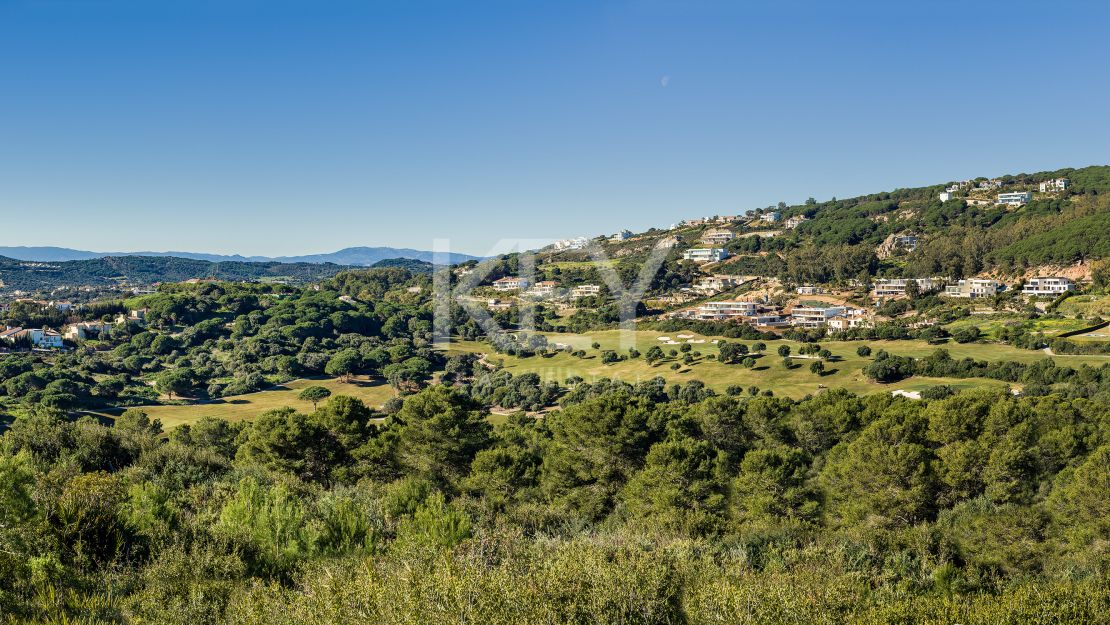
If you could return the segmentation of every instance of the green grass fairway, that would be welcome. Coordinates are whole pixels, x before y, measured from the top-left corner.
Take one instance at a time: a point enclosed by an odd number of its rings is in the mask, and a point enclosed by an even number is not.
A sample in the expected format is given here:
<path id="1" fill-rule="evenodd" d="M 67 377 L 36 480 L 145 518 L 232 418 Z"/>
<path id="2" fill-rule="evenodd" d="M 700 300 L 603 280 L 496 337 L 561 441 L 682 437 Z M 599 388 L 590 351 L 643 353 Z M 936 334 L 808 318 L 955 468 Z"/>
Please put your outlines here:
<path id="1" fill-rule="evenodd" d="M 786 370 L 777 352 L 779 345 L 787 344 L 796 355 L 800 344 L 790 341 L 767 341 L 767 352 L 752 369 L 705 359 L 705 355 L 718 353 L 717 346 L 709 342 L 715 338 L 750 345 L 755 342 L 700 335 L 690 331 L 663 333 L 655 331 L 638 331 L 630 333 L 627 344 L 622 344 L 620 330 L 594 332 L 588 335 L 547 334 L 550 343 L 564 343 L 587 351 L 587 358 L 582 359 L 562 353 L 548 358 L 541 357 L 519 358 L 491 352 L 487 344 L 473 341 L 452 341 L 452 351 L 484 353 L 490 362 L 502 362 L 513 374 L 534 372 L 546 380 L 563 381 L 574 374 L 588 380 L 607 377 L 634 383 L 660 375 L 673 383 L 696 379 L 719 391 L 735 384 L 773 390 L 778 395 L 797 398 L 820 390 L 821 386 L 843 388 L 858 393 L 896 390 L 917 390 L 937 384 L 948 384 L 960 388 L 1006 386 L 1001 382 L 984 379 L 941 379 L 917 377 L 893 385 L 880 385 L 866 379 L 860 369 L 871 359 L 858 356 L 855 350 L 862 345 L 869 345 L 873 351 L 884 349 L 893 354 L 920 357 L 926 356 L 938 348 L 921 341 L 863 341 L 845 342 L 825 341 L 820 344 L 842 360 L 826 363 L 826 375 L 818 376 L 809 371 L 810 359 L 795 358 L 796 367 Z M 682 358 L 650 366 L 641 358 L 607 365 L 601 364 L 599 351 L 591 348 L 593 342 L 623 354 L 633 345 L 643 354 L 653 345 L 658 345 L 666 352 L 680 346 L 664 344 L 658 337 L 665 336 L 678 341 L 681 333 L 706 342 L 692 345 L 693 351 L 701 351 L 703 358 L 674 372 L 669 366 Z M 1008 360 L 1030 363 L 1047 357 L 1044 353 L 995 344 L 949 344 L 943 346 L 955 358 L 971 357 L 980 360 Z M 1059 364 L 1075 366 L 1086 363 L 1096 366 L 1110 361 L 1110 356 L 1058 356 L 1053 359 Z"/>
<path id="2" fill-rule="evenodd" d="M 368 379 L 364 377 L 353 377 L 349 384 L 333 378 L 299 379 L 268 390 L 191 405 L 147 406 L 139 407 L 153 419 L 159 419 L 167 431 L 182 424 L 194 422 L 203 417 L 216 417 L 231 421 L 251 420 L 267 410 L 289 406 L 303 412 L 311 412 L 312 404 L 297 398 L 300 391 L 309 386 L 322 386 L 331 390 L 333 395 L 346 395 L 359 398 L 371 407 L 379 408 L 394 395 L 393 389 L 384 381 Z"/>

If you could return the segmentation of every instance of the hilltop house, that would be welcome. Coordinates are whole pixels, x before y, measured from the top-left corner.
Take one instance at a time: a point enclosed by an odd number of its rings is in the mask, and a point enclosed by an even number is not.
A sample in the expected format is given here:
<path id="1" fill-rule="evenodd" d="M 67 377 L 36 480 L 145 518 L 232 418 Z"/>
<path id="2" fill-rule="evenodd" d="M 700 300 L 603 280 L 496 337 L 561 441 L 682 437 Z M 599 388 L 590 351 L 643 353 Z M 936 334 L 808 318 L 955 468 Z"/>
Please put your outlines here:
<path id="1" fill-rule="evenodd" d="M 632 238 L 633 235 L 631 231 L 627 230 L 623 230 L 619 232 L 614 234 L 609 237 L 609 242 L 616 243 Z"/>
<path id="2" fill-rule="evenodd" d="M 701 238 L 702 241 L 708 244 L 715 245 L 722 245 L 727 243 L 735 238 L 735 234 L 727 229 L 712 229 L 704 233 Z"/>
<path id="3" fill-rule="evenodd" d="M 951 200 L 955 198 L 956 196 L 955 192 L 949 191 L 944 191 L 939 194 L 939 200 L 942 202 L 946 202 Z"/>
<path id="4" fill-rule="evenodd" d="M 802 285 L 795 288 L 797 294 L 802 295 L 819 295 L 822 291 L 821 287 L 810 285 Z"/>
<path id="5" fill-rule="evenodd" d="M 493 288 L 498 291 L 507 291 L 522 290 L 528 287 L 530 283 L 527 278 L 515 277 L 503 277 L 493 282 Z"/>
<path id="6" fill-rule="evenodd" d="M 1034 277 L 1025 283 L 1022 292 L 1023 295 L 1039 296 L 1055 296 L 1067 292 L 1075 290 L 1076 286 L 1074 281 L 1065 277 Z"/>
<path id="7" fill-rule="evenodd" d="M 956 298 L 966 298 L 975 299 L 985 297 L 992 297 L 1005 288 L 1003 284 L 997 281 L 988 279 L 969 279 L 965 280 L 959 280 L 957 284 L 947 286 L 943 295 Z"/>
<path id="8" fill-rule="evenodd" d="M 1070 180 L 1067 178 L 1058 178 L 1039 183 L 1039 191 L 1043 193 L 1046 192 L 1052 192 L 1065 190 L 1070 184 Z"/>
<path id="9" fill-rule="evenodd" d="M 717 262 L 728 258 L 729 254 L 727 250 L 719 248 L 692 248 L 685 251 L 682 259 L 702 263 Z"/>
<path id="10" fill-rule="evenodd" d="M 1027 204 L 1032 198 L 1031 192 L 1023 191 L 1017 192 L 999 193 L 997 197 L 997 204 L 1012 206 L 1019 206 Z"/>

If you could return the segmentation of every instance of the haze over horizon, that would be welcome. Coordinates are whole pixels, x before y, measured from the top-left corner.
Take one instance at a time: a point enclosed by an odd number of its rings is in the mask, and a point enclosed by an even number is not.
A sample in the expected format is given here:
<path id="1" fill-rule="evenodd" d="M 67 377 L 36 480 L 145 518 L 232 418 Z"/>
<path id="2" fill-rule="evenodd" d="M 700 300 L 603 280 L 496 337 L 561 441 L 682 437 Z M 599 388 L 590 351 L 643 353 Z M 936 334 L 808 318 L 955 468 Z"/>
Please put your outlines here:
<path id="1" fill-rule="evenodd" d="M 477 6 L 435 2 L 390 4 L 235 1 L 150 4 L 133 0 L 32 2 L 0 1 L 0 211 L 0 246 L 54 246 L 97 251 L 176 251 L 253 256 L 297 256 L 366 245 L 432 250 L 434 238 L 450 238 L 454 251 L 484 256 L 501 238 L 551 239 L 667 225 L 685 217 L 735 213 L 776 203 L 842 197 L 966 178 L 1110 163 L 1110 125 L 1104 122 L 1109 83 L 1103 33 L 1110 7 L 1098 2 L 1057 2 L 1046 20 L 1042 4 L 1027 2 L 940 2 L 918 7 L 871 2 L 742 6 L 724 2 L 570 2 L 548 7 L 496 1 Z"/>

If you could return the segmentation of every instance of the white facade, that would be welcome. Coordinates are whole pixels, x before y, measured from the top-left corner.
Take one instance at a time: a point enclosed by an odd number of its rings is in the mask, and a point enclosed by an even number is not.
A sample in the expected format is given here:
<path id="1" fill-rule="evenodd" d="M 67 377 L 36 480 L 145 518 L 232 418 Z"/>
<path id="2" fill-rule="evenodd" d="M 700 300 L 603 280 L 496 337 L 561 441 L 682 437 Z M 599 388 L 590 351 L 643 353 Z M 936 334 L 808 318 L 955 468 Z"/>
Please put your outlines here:
<path id="1" fill-rule="evenodd" d="M 619 232 L 610 236 L 609 239 L 610 242 L 620 242 L 629 239 L 633 236 L 631 232 L 627 230 L 623 230 Z"/>
<path id="2" fill-rule="evenodd" d="M 1021 192 L 1000 193 L 997 197 L 997 203 L 1005 205 L 1018 206 L 1026 204 L 1033 198 L 1031 192 L 1026 192 Z"/>
<path id="3" fill-rule="evenodd" d="M 1003 284 L 997 281 L 988 279 L 971 279 L 967 280 L 959 280 L 957 284 L 947 286 L 945 290 L 944 295 L 948 297 L 973 299 L 985 297 L 992 297 L 1005 288 Z"/>
<path id="4" fill-rule="evenodd" d="M 540 281 L 528 291 L 529 294 L 540 297 L 549 297 L 554 295 L 557 283 L 553 281 Z"/>
<path id="5" fill-rule="evenodd" d="M 735 234 L 729 230 L 723 229 L 714 229 L 708 231 L 702 235 L 701 240 L 707 243 L 719 245 L 727 243 L 735 238 Z"/>
<path id="6" fill-rule="evenodd" d="M 556 251 L 573 250 L 577 250 L 585 248 L 588 242 L 586 238 L 582 237 L 578 237 L 576 238 L 559 240 L 554 243 L 553 246 Z"/>
<path id="7" fill-rule="evenodd" d="M 808 285 L 804 285 L 796 288 L 796 293 L 800 295 L 816 295 L 821 293 L 822 289 L 817 286 Z"/>
<path id="8" fill-rule="evenodd" d="M 819 307 L 817 306 L 797 306 L 791 312 L 791 325 L 804 328 L 818 328 L 826 326 L 830 319 L 844 314 L 846 309 L 840 306 Z"/>
<path id="9" fill-rule="evenodd" d="M 757 302 L 733 300 L 715 302 L 707 302 L 698 308 L 696 315 L 698 319 L 713 320 L 726 319 L 740 317 L 749 317 L 754 315 L 758 312 L 759 306 Z"/>
<path id="10" fill-rule="evenodd" d="M 89 334 L 96 334 L 101 335 L 107 332 L 112 328 L 111 323 L 95 322 L 82 322 L 71 325 L 65 329 L 64 336 L 66 339 L 74 341 L 86 339 Z"/>
<path id="11" fill-rule="evenodd" d="M 530 283 L 526 278 L 512 277 L 505 277 L 494 281 L 493 286 L 494 289 L 500 291 L 506 291 L 521 290 L 527 288 Z"/>
<path id="12" fill-rule="evenodd" d="M 601 287 L 599 285 L 589 284 L 585 284 L 573 288 L 571 292 L 571 297 L 576 298 L 596 296 L 600 294 Z"/>
<path id="13" fill-rule="evenodd" d="M 939 194 L 939 199 L 941 202 L 945 202 L 949 201 L 955 197 L 955 193 L 951 191 L 944 191 Z"/>
<path id="14" fill-rule="evenodd" d="M 1063 277 L 1036 277 L 1030 279 L 1024 286 L 1022 292 L 1025 295 L 1040 296 L 1054 296 L 1063 293 L 1075 290 L 1076 286 L 1073 280 Z"/>
<path id="15" fill-rule="evenodd" d="M 802 215 L 797 215 L 787 219 L 784 223 L 784 228 L 791 229 L 795 228 L 802 223 L 808 219 Z"/>
<path id="16" fill-rule="evenodd" d="M 694 286 L 694 290 L 709 292 L 717 292 L 737 287 L 743 284 L 744 280 L 740 276 L 718 275 L 711 276 L 699 279 Z"/>
<path id="17" fill-rule="evenodd" d="M 907 285 L 910 279 L 879 279 L 874 281 L 874 285 L 873 292 L 876 297 L 891 297 L 905 295 Z M 945 281 L 934 278 L 918 278 L 913 280 L 917 283 L 919 291 L 931 291 L 945 286 Z"/>
<path id="18" fill-rule="evenodd" d="M 1039 183 L 1039 188 L 1040 192 L 1052 192 L 1064 190 L 1070 185 L 1070 180 L 1067 178 L 1059 178 Z"/>
<path id="19" fill-rule="evenodd" d="M 683 259 L 700 263 L 717 262 L 728 258 L 729 254 L 726 250 L 719 248 L 693 248 L 685 251 L 683 255 Z"/>

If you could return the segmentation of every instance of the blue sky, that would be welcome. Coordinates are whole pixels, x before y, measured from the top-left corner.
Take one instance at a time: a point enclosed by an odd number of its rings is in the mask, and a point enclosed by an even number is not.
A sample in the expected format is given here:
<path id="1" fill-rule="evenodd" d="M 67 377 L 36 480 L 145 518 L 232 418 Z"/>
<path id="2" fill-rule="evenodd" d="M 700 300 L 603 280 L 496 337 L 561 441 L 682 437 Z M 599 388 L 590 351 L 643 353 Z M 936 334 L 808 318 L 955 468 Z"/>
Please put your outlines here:
<path id="1" fill-rule="evenodd" d="M 1110 163 L 1110 6 L 1104 2 L 628 2 L 362 2 L 298 1 L 0 0 L 0 245 L 56 245 L 101 251 L 174 250 L 275 255 L 330 251 L 355 244 L 431 248 L 433 239 L 447 237 L 456 251 L 483 253 L 501 238 L 556 238 L 667 225 L 684 217 L 733 213 L 778 202 L 851 195 L 977 176 Z"/>

